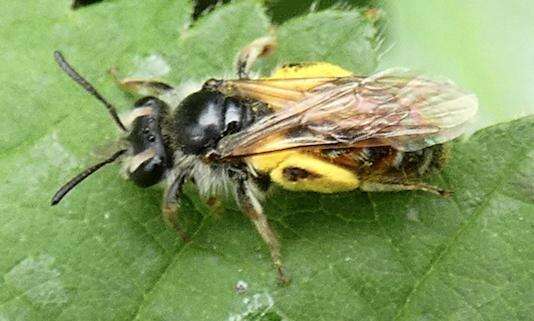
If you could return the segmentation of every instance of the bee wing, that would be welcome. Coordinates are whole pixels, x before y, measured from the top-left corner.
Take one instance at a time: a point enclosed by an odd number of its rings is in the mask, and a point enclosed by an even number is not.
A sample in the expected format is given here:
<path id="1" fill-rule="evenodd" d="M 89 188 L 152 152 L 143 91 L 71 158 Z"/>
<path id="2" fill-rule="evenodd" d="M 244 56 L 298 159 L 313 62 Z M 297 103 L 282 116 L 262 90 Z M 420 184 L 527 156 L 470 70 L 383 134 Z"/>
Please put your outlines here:
<path id="1" fill-rule="evenodd" d="M 236 157 L 299 148 L 344 148 L 382 146 L 391 146 L 402 151 L 413 151 L 454 139 L 462 133 L 466 123 L 476 114 L 478 103 L 476 96 L 463 90 L 448 80 L 435 80 L 422 76 L 411 75 L 406 71 L 390 70 L 365 78 L 354 76 L 317 80 L 317 85 L 305 90 L 301 88 L 292 89 L 283 87 L 284 80 L 276 80 L 278 88 L 283 88 L 284 92 L 277 97 L 277 103 L 283 108 L 261 119 L 243 131 L 222 139 L 218 146 L 218 153 L 223 157 Z M 234 88 L 240 88 L 239 95 L 254 98 L 265 88 L 268 93 L 274 86 L 269 81 L 261 80 L 257 82 L 247 80 L 247 85 L 241 87 L 238 80 L 233 82 Z M 247 91 L 247 86 L 252 85 L 254 90 Z M 307 79 L 308 83 L 314 79 Z"/>

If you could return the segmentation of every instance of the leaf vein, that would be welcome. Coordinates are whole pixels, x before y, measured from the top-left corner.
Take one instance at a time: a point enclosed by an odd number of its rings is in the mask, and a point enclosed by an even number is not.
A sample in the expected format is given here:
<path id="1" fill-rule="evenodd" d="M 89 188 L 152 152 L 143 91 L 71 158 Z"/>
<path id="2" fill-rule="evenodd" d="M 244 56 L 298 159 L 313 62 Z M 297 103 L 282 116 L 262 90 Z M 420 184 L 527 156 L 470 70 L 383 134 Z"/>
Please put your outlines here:
<path id="1" fill-rule="evenodd" d="M 501 176 L 496 181 L 495 185 L 491 191 L 485 195 L 484 199 L 473 212 L 473 214 L 460 226 L 455 234 L 447 241 L 445 246 L 438 253 L 434 261 L 417 281 L 402 303 L 397 310 L 397 313 L 394 320 L 400 320 L 411 299 L 429 277 L 435 269 L 435 268 L 441 261 L 460 237 L 467 229 L 470 226 L 482 215 L 484 209 L 489 206 L 491 197 L 497 192 L 502 185 L 501 182 L 509 178 L 511 173 L 513 173 L 525 158 L 525 156 L 515 161 L 512 159 L 507 166 L 503 167 L 507 170 L 503 171 Z"/>

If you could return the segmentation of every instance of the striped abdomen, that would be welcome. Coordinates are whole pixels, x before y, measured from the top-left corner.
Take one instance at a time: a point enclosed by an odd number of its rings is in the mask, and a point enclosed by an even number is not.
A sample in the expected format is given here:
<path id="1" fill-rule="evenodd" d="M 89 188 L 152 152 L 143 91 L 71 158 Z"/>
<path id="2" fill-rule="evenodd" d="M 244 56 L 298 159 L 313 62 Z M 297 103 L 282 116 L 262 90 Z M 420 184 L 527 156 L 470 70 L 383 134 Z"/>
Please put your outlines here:
<path id="1" fill-rule="evenodd" d="M 388 146 L 363 148 L 344 150 L 337 150 L 323 151 L 322 156 L 334 163 L 352 170 L 356 172 L 361 180 L 374 180 L 396 182 L 415 179 L 422 177 L 431 172 L 441 169 L 446 159 L 448 149 L 446 145 L 439 144 L 418 151 L 410 152 L 406 152 L 400 151 Z"/>

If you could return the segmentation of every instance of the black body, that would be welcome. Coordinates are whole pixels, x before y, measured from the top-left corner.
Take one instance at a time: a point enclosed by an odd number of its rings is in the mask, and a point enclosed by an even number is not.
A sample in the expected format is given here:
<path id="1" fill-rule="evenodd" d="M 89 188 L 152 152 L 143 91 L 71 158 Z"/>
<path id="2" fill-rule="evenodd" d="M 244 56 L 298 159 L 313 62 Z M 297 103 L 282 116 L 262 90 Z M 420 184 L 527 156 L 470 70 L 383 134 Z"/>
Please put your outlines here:
<path id="1" fill-rule="evenodd" d="M 152 148 L 155 152 L 155 156 L 145 161 L 133 172 L 129 173 L 129 177 L 133 180 L 135 184 L 141 187 L 146 187 L 154 185 L 163 179 L 165 172 L 173 166 L 172 154 L 167 146 L 162 135 L 161 125 L 168 113 L 168 107 L 166 103 L 154 97 L 149 96 L 139 99 L 135 104 L 135 108 L 150 108 L 152 111 L 152 115 L 142 116 L 135 119 L 127 139 L 131 143 L 133 155 L 138 154 Z"/>
<path id="2" fill-rule="evenodd" d="M 155 156 L 147 160 L 137 167 L 135 171 L 129 173 L 129 177 L 140 187 L 149 187 L 161 181 L 165 176 L 166 171 L 172 168 L 173 164 L 172 150 L 179 149 L 185 154 L 202 155 L 211 150 L 215 149 L 220 139 L 227 135 L 238 132 L 252 123 L 255 117 L 250 104 L 245 101 L 232 97 L 227 97 L 219 92 L 203 89 L 188 96 L 182 101 L 173 114 L 169 116 L 169 109 L 166 103 L 154 97 L 148 96 L 136 101 L 135 108 L 152 108 L 152 115 L 137 117 L 133 123 L 128 139 L 132 147 L 132 152 L 134 156 L 152 148 L 155 152 Z M 164 137 L 163 132 L 167 133 Z"/>
<path id="3" fill-rule="evenodd" d="M 175 128 L 176 142 L 183 152 L 187 154 L 201 155 L 215 148 L 220 139 L 227 135 L 238 132 L 252 123 L 254 119 L 254 116 L 251 108 L 245 101 L 232 97 L 225 97 L 222 93 L 203 89 L 190 95 L 183 100 L 178 107 L 173 116 L 173 121 Z"/>
<path id="4" fill-rule="evenodd" d="M 174 167 L 174 157 L 181 151 L 180 157 L 189 156 L 206 156 L 216 149 L 218 143 L 223 137 L 238 132 L 248 126 L 258 117 L 264 114 L 266 109 L 259 106 L 252 107 L 254 102 L 233 97 L 227 97 L 216 90 L 217 80 L 208 80 L 201 90 L 190 95 L 183 100 L 171 115 L 168 104 L 156 97 L 146 96 L 136 101 L 134 110 L 142 108 L 135 116 L 131 124 L 124 124 L 113 105 L 106 99 L 66 61 L 60 51 L 54 51 L 54 58 L 61 69 L 74 81 L 103 104 L 120 130 L 127 134 L 125 138 L 128 144 L 103 161 L 89 167 L 62 186 L 52 198 L 51 205 L 57 204 L 73 189 L 88 177 L 106 165 L 112 163 L 124 155 L 132 157 L 126 171 L 129 177 L 139 187 L 149 187 L 163 180 Z M 158 82 L 145 82 L 144 85 L 162 92 L 172 91 L 174 87 Z M 179 176 L 175 178 L 170 191 L 178 193 L 188 173 L 175 173 Z M 168 195 L 165 207 L 172 207 L 176 195 Z"/>

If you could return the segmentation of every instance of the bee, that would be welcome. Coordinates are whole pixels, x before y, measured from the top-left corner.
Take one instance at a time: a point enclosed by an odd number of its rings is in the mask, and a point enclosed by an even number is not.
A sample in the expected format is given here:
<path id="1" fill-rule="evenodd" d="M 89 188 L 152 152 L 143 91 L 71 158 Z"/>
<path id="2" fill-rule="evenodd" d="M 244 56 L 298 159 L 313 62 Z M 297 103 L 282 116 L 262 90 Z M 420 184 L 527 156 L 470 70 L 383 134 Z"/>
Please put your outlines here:
<path id="1" fill-rule="evenodd" d="M 210 79 L 198 90 L 173 103 L 164 100 L 177 90 L 170 85 L 157 81 L 138 79 L 126 79 L 120 82 L 125 88 L 139 92 L 150 92 L 156 95 L 141 97 L 127 116 L 119 117 L 114 106 L 106 100 L 56 52 L 55 58 L 60 67 L 75 81 L 104 104 L 124 136 L 121 140 L 124 146 L 107 159 L 86 169 L 59 189 L 52 199 L 52 205 L 59 203 L 65 195 L 87 177 L 106 165 L 120 159 L 127 177 L 140 187 L 148 187 L 164 181 L 165 187 L 162 208 L 164 219 L 186 240 L 187 236 L 177 222 L 180 201 L 184 184 L 189 181 L 196 185 L 200 194 L 209 197 L 231 192 L 243 213 L 249 218 L 268 247 L 280 282 L 288 282 L 281 256 L 280 244 L 263 211 L 261 200 L 271 184 L 290 190 L 335 193 L 359 189 L 365 192 L 419 190 L 443 196 L 449 194 L 445 190 L 425 183 L 421 180 L 425 175 L 442 167 L 447 154 L 446 143 L 462 134 L 466 124 L 476 114 L 478 103 L 476 96 L 445 80 L 436 80 L 404 71 L 392 70 L 368 76 L 356 75 L 336 65 L 324 62 L 289 64 L 277 69 L 270 77 L 250 79 L 249 72 L 256 59 L 272 51 L 275 43 L 269 38 L 259 38 L 237 55 L 237 79 Z"/>

